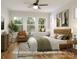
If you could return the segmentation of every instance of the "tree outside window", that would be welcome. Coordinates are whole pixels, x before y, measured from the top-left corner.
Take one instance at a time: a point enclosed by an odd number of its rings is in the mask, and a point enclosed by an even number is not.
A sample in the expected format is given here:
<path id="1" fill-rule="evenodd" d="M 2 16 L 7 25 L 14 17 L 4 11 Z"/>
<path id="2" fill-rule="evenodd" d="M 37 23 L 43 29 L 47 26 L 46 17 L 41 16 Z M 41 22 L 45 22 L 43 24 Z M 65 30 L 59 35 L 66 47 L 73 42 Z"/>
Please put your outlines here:
<path id="1" fill-rule="evenodd" d="M 39 18 L 38 24 L 38 28 L 39 32 L 45 32 L 46 31 L 45 26 L 45 18 Z"/>

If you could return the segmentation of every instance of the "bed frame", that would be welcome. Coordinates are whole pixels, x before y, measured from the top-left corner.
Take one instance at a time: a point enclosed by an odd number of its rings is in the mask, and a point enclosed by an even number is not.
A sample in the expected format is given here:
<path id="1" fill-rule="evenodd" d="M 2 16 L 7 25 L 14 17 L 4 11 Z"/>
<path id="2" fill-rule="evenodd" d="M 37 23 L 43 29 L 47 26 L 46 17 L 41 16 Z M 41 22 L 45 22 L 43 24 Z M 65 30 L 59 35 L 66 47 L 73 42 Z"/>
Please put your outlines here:
<path id="1" fill-rule="evenodd" d="M 62 28 L 60 29 L 54 29 L 54 33 L 57 34 L 64 34 L 69 36 L 70 38 L 71 39 L 67 40 L 67 44 L 60 44 L 59 46 L 61 51 L 62 50 L 67 50 L 73 48 L 72 39 L 71 40 L 72 36 L 71 29 L 69 28 L 65 29 L 64 27 L 64 29 Z"/>

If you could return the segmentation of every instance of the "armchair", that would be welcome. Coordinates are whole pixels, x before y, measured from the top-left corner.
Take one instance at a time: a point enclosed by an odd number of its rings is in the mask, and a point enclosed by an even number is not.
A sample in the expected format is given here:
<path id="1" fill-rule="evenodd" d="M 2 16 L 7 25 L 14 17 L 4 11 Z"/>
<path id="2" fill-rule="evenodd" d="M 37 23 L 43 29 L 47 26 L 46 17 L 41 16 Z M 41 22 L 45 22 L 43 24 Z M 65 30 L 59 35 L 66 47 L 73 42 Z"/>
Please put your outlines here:
<path id="1" fill-rule="evenodd" d="M 20 31 L 19 33 L 18 31 L 17 37 L 17 41 L 20 42 L 26 42 L 27 40 L 27 33 L 24 31 Z"/>

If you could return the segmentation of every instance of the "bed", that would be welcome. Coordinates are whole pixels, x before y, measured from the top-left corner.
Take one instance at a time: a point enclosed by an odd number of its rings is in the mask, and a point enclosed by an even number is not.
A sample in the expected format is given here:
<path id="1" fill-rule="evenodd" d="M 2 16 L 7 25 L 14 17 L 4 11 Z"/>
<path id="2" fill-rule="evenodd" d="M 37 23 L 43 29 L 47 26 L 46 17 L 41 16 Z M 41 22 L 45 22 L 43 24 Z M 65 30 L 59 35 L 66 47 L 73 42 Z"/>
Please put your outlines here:
<path id="1" fill-rule="evenodd" d="M 58 38 L 45 36 L 39 36 L 35 37 L 31 36 L 28 40 L 27 43 L 28 41 L 28 45 L 30 49 L 30 51 L 43 51 L 41 52 L 46 51 L 55 51 L 60 50 L 60 44 L 66 44 L 68 41 L 68 39 L 69 41 L 72 35 L 71 33 L 71 29 L 54 29 L 54 33 L 57 34 L 61 35 L 62 34 L 69 37 L 70 38 L 65 38 L 65 40 L 62 40 Z"/>

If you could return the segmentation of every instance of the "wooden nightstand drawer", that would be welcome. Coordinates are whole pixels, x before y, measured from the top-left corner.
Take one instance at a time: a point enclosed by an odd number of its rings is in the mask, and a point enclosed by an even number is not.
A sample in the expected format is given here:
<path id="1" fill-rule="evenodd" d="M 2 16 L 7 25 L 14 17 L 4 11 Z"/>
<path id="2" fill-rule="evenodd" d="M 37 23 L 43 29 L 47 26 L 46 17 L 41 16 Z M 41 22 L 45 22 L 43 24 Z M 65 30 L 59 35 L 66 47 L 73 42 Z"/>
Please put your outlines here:
<path id="1" fill-rule="evenodd" d="M 73 45 L 71 44 L 60 44 L 59 46 L 60 50 L 65 50 L 71 48 L 73 48 Z"/>

